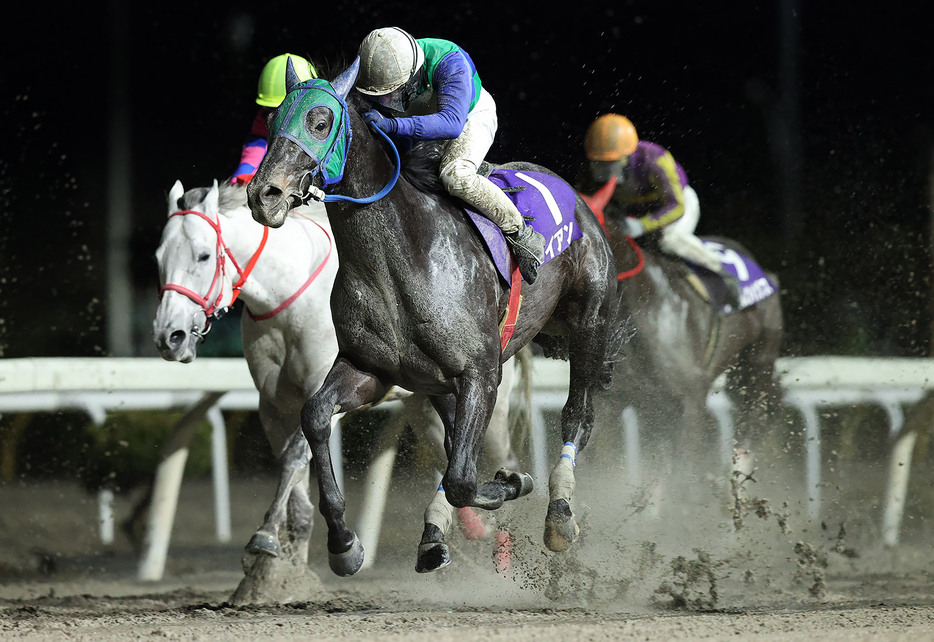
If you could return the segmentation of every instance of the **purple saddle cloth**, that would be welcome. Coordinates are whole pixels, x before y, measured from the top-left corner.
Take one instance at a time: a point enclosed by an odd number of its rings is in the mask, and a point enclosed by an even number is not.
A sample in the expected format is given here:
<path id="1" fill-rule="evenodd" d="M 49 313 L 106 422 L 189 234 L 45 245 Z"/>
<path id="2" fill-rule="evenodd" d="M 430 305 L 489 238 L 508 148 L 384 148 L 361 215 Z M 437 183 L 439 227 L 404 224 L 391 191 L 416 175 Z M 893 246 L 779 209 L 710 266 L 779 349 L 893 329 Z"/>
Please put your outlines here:
<path id="1" fill-rule="evenodd" d="M 583 237 L 575 219 L 576 192 L 564 181 L 554 176 L 532 171 L 497 169 L 490 174 L 489 179 L 505 191 L 531 226 L 545 237 L 545 264 L 570 246 L 570 242 Z M 510 281 L 511 252 L 502 232 L 498 226 L 481 214 L 465 208 L 466 213 L 473 222 L 486 244 L 501 276 L 508 285 Z M 528 221 L 529 216 L 534 220 Z"/>
<path id="2" fill-rule="evenodd" d="M 725 269 L 737 277 L 741 288 L 740 309 L 744 309 L 768 298 L 777 292 L 777 287 L 773 280 L 753 258 L 713 240 L 701 238 L 704 245 L 712 249 L 718 254 Z M 718 307 L 726 305 L 726 288 L 721 277 L 687 261 L 688 266 L 701 278 L 711 295 L 713 304 Z"/>

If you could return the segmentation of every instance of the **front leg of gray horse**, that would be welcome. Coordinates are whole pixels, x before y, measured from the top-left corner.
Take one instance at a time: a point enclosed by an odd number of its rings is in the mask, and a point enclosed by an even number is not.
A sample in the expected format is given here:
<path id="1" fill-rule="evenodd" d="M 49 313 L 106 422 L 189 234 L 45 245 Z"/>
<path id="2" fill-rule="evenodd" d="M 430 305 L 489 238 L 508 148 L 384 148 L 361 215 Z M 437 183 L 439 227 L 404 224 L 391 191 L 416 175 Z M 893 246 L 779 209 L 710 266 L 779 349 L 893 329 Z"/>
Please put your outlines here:
<path id="1" fill-rule="evenodd" d="M 329 446 L 331 419 L 334 414 L 349 412 L 383 397 L 387 388 L 378 378 L 354 368 L 344 357 L 338 357 L 321 387 L 304 405 L 301 412 L 302 430 L 311 448 L 319 490 L 319 509 L 328 526 L 327 546 L 329 554 L 329 566 L 334 573 L 340 576 L 354 575 L 361 567 L 364 560 L 364 549 L 356 533 L 347 526 L 345 518 L 345 501 L 335 477 Z"/>
<path id="2" fill-rule="evenodd" d="M 532 476 L 502 469 L 495 474 L 493 481 L 477 486 L 477 463 L 482 437 L 489 424 L 496 393 L 493 387 L 492 400 L 488 397 L 481 402 L 469 406 L 474 412 L 460 425 L 455 424 L 456 411 L 460 410 L 467 416 L 463 401 L 451 394 L 431 398 L 445 428 L 445 447 L 449 464 L 442 484 L 425 513 L 425 525 L 419 546 L 416 568 L 418 572 L 434 571 L 448 565 L 451 560 L 449 550 L 444 538 L 451 524 L 452 506 L 469 506 L 490 510 L 498 509 L 504 502 L 529 494 L 533 488 Z M 462 387 L 462 397 L 477 399 L 470 391 L 483 389 L 472 382 L 466 382 Z M 452 484 L 457 488 L 454 501 L 444 488 Z"/>
<path id="3" fill-rule="evenodd" d="M 246 551 L 253 554 L 261 554 L 277 558 L 280 553 L 279 530 L 286 523 L 288 506 L 294 488 L 302 479 L 306 472 L 311 455 L 311 451 L 301 429 L 296 429 L 289 441 L 280 460 L 280 477 L 273 503 L 266 513 L 263 524 L 252 537 L 246 547 Z"/>

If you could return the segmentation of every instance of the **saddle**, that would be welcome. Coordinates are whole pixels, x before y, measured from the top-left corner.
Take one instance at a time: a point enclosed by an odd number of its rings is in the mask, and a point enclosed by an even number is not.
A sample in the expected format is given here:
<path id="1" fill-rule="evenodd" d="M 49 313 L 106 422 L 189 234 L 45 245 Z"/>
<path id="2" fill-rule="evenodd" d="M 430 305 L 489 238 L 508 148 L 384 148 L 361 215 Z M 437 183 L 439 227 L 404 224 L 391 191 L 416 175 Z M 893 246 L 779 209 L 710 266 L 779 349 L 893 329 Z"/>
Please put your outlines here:
<path id="1" fill-rule="evenodd" d="M 573 241 L 583 237 L 575 218 L 576 193 L 566 182 L 554 176 L 534 171 L 483 167 L 487 178 L 502 189 L 511 199 L 528 224 L 545 237 L 545 264 L 567 249 Z M 506 285 L 511 284 L 511 253 L 501 229 L 486 217 L 465 206 L 465 211 L 483 239 L 500 274 Z"/>
<path id="2" fill-rule="evenodd" d="M 730 304 L 727 287 L 722 276 L 691 262 L 672 255 L 662 253 L 660 249 L 654 248 L 650 250 L 679 267 L 680 274 L 705 301 L 723 314 L 744 310 L 774 295 L 779 290 L 774 280 L 752 257 L 738 249 L 729 247 L 719 240 L 707 237 L 700 237 L 704 245 L 715 251 L 726 271 L 735 276 L 740 286 L 740 304 L 738 310 Z M 639 255 L 644 251 L 635 241 L 628 239 Z M 620 274 L 620 280 L 634 275 L 637 271 L 632 270 Z M 638 265 L 642 265 L 642 257 L 638 256 Z"/>

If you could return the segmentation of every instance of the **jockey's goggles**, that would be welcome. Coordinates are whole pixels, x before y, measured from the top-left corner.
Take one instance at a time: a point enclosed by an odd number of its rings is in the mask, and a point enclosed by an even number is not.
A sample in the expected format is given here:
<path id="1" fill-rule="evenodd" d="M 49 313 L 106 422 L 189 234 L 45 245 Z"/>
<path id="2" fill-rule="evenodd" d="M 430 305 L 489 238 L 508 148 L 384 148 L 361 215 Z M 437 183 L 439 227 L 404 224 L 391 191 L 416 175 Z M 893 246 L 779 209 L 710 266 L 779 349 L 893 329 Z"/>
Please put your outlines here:
<path id="1" fill-rule="evenodd" d="M 363 94 L 366 99 L 373 104 L 399 114 L 404 114 L 413 100 L 418 96 L 420 87 L 424 86 L 423 79 L 426 75 L 423 65 L 419 70 L 414 73 L 404 84 L 391 92 L 383 95 L 371 95 Z"/>

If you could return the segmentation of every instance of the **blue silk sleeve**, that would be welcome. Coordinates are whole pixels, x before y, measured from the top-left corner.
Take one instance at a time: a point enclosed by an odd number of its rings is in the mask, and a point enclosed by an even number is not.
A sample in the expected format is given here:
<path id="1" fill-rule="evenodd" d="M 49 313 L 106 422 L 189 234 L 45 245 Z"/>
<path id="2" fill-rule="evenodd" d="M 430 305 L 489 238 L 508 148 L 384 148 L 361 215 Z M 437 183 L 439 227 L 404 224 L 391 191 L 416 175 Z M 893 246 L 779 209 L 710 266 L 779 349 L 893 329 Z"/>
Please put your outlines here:
<path id="1" fill-rule="evenodd" d="M 397 128 L 396 135 L 419 140 L 444 140 L 457 138 L 463 132 L 473 94 L 473 75 L 466 57 L 459 52 L 450 52 L 437 66 L 434 76 L 430 81 L 437 95 L 438 111 L 433 114 L 396 118 Z"/>

